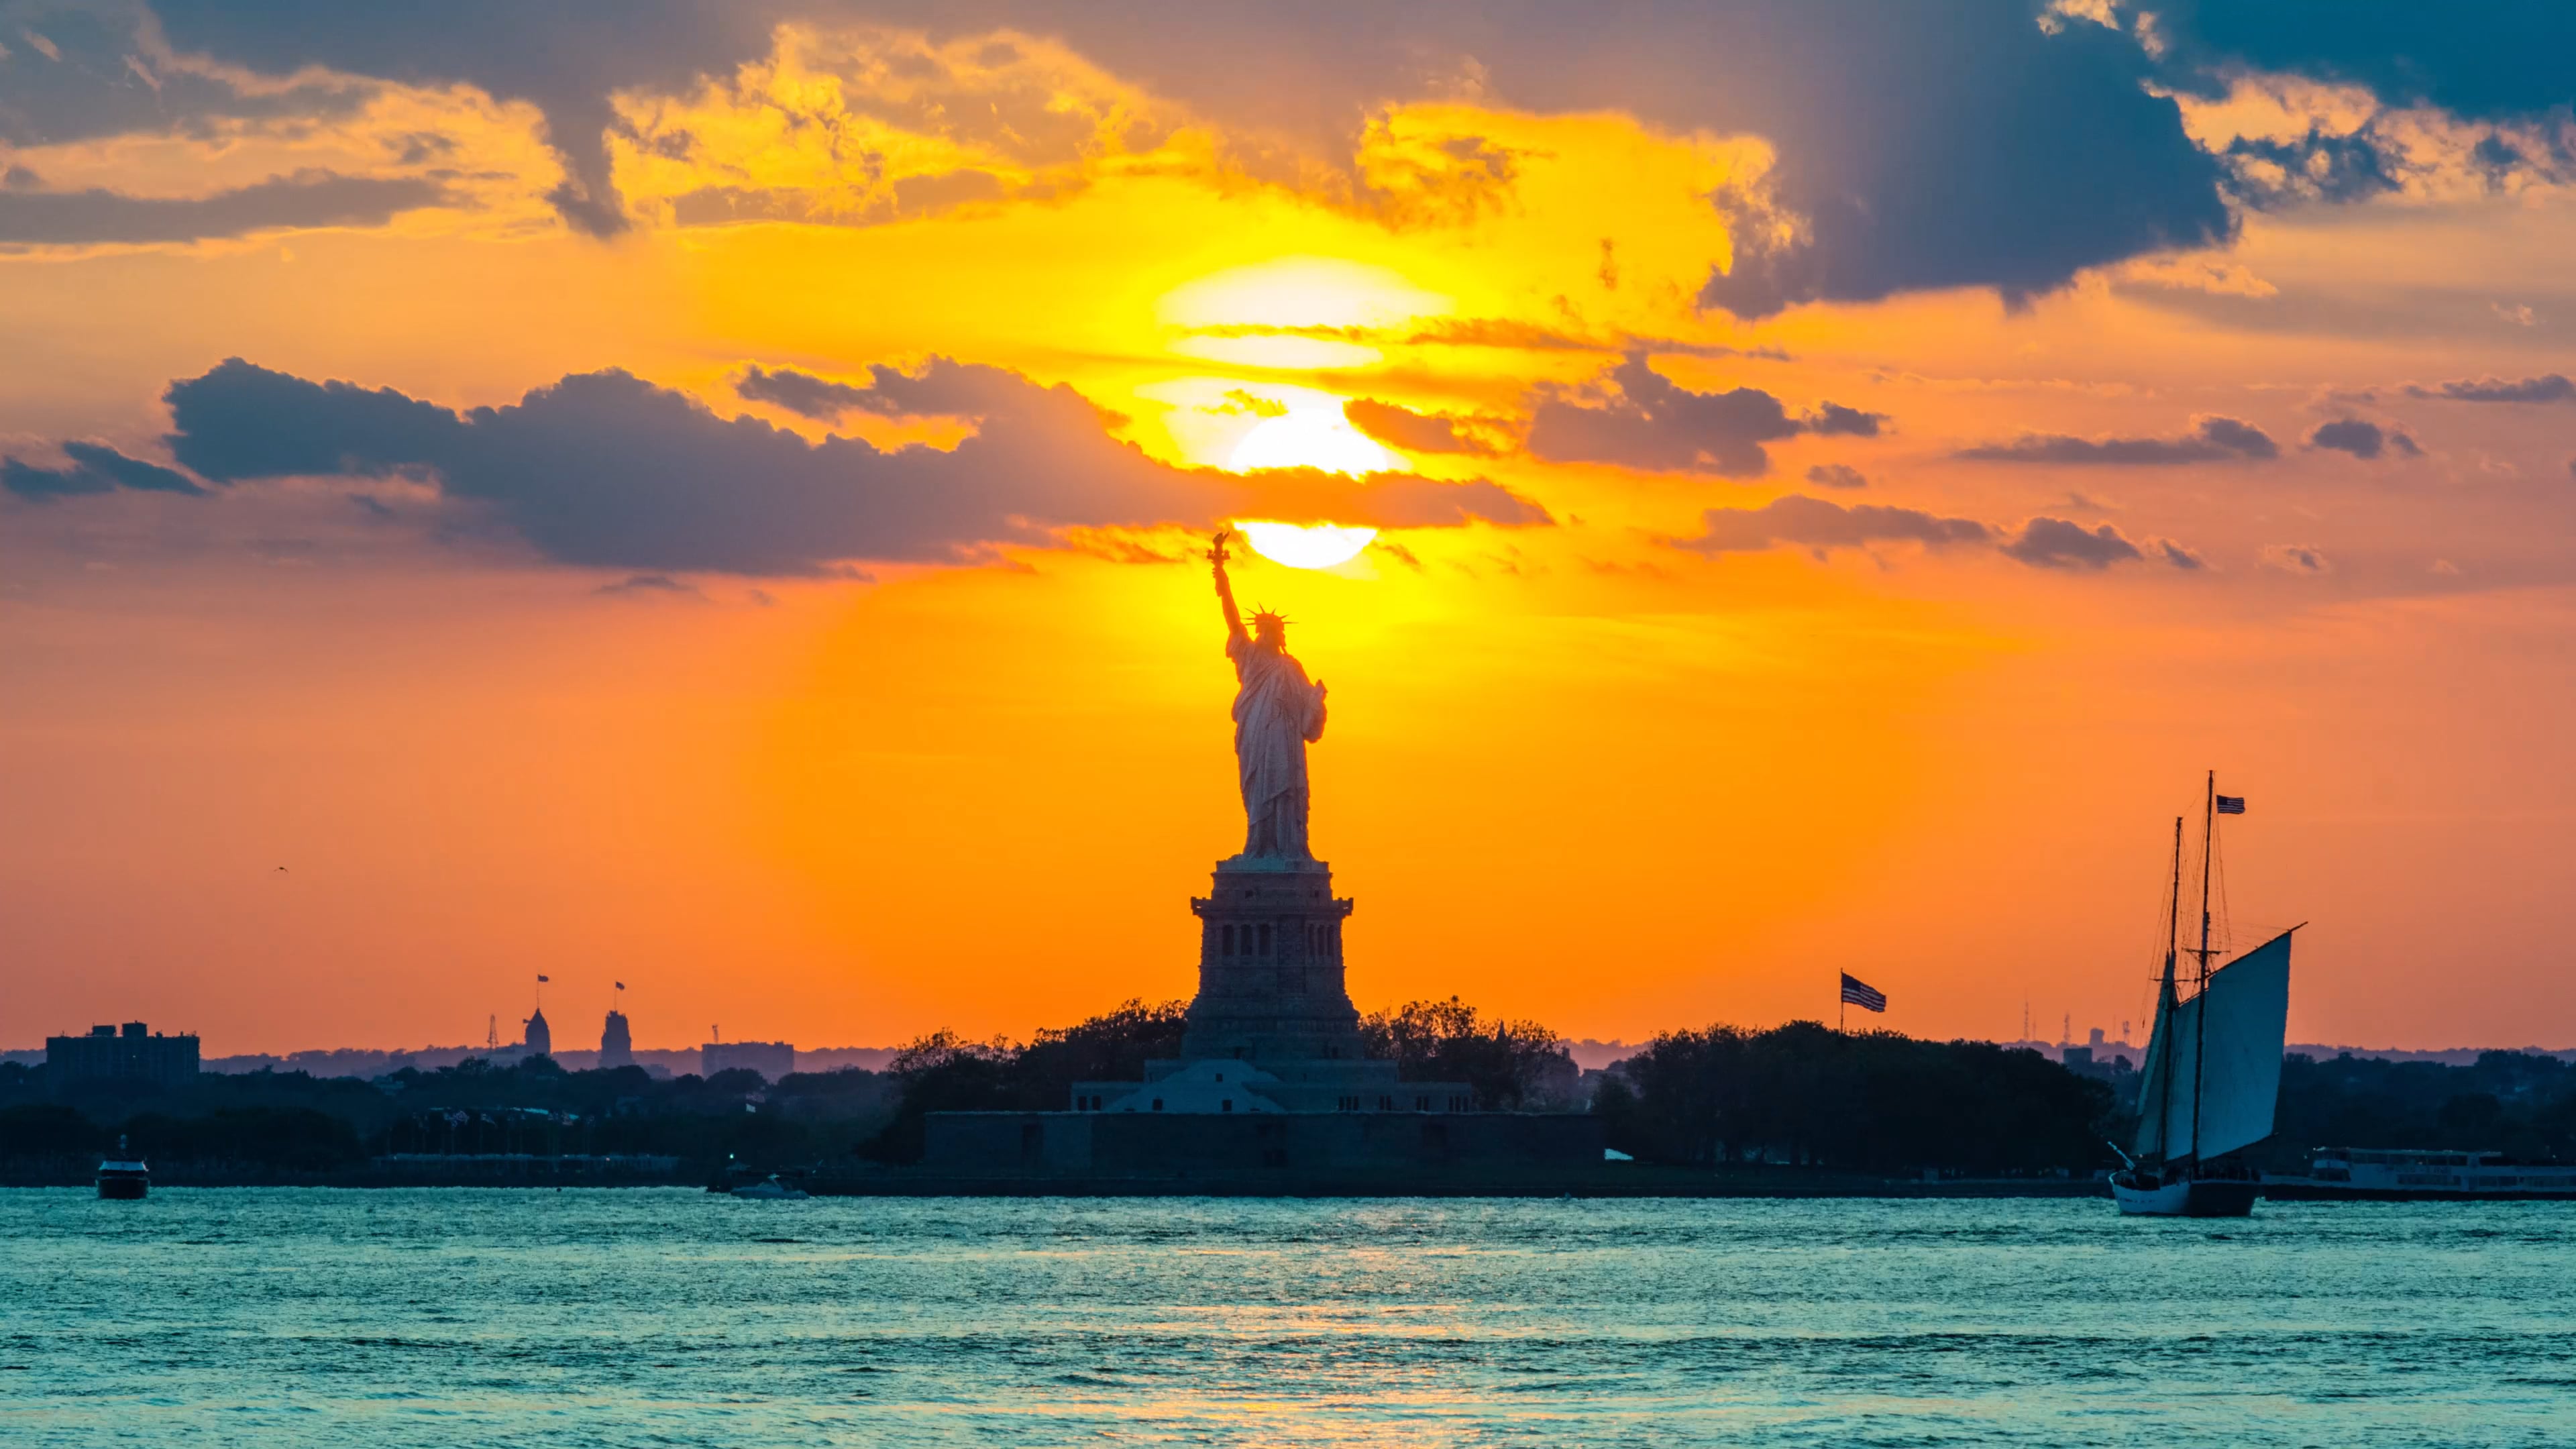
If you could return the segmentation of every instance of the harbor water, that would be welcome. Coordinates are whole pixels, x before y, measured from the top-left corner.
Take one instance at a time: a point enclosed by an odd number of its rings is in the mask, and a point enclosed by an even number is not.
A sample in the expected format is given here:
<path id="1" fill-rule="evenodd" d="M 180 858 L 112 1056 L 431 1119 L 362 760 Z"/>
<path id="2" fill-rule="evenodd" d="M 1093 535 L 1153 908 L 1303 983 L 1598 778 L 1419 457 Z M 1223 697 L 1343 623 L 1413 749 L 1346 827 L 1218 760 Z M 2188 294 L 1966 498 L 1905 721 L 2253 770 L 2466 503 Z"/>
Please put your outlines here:
<path id="1" fill-rule="evenodd" d="M 685 1191 L 158 1189 L 143 1203 L 102 1202 L 85 1189 L 0 1191 L 0 1441 L 13 1445 L 1148 1445 L 1789 1444 L 2532 1445 L 2576 1442 L 2576 1204 L 2262 1205 L 2250 1221 L 2125 1220 L 2095 1200 L 1590 1200 L 823 1199 L 758 1203 Z"/>

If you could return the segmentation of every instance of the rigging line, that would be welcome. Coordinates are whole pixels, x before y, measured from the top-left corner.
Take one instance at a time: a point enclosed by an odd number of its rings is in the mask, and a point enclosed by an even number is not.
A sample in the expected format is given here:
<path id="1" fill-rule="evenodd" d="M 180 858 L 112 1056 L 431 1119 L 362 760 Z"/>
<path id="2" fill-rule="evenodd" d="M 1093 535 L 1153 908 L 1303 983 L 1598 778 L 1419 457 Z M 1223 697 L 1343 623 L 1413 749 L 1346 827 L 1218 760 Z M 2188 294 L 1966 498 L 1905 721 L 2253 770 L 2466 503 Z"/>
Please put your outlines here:
<path id="1" fill-rule="evenodd" d="M 2164 1163 L 2172 1158 L 2171 1126 L 2173 1033 L 2165 1016 L 2170 980 L 2177 966 L 2179 949 L 2182 849 L 2184 816 L 2176 815 L 2173 854 L 2173 872 L 2169 886 L 2167 938 L 2164 972 L 2160 977 L 2157 998 L 2157 1020 L 2163 1031 L 2151 1027 L 2148 1060 L 2153 1067 L 2157 1037 L 2163 1037 L 2162 1094 L 2157 1106 L 2157 1162 Z"/>
<path id="2" fill-rule="evenodd" d="M 2219 922 L 2220 932 L 2227 950 L 2232 953 L 2236 947 L 2232 924 L 2232 910 L 2228 895 L 2223 848 L 2213 838 L 2213 849 L 2217 850 L 2217 882 Z"/>
<path id="3" fill-rule="evenodd" d="M 2171 926 L 2169 918 L 2176 907 L 2168 898 L 2172 884 L 2169 878 L 2156 894 L 2154 902 L 2154 916 L 2148 927 L 2150 966 L 2149 974 L 2133 992 L 2131 1003 L 2131 1019 L 2149 1021 L 2151 1037 L 2155 1003 L 2161 991 L 2162 958 Z"/>
<path id="4" fill-rule="evenodd" d="M 2204 836 L 2193 863 L 2201 871 L 2196 904 L 2207 920 L 2200 947 L 2186 953 L 2201 961 L 2201 970 L 2205 973 L 2207 956 L 2215 953 L 2217 910 L 2215 887 L 2217 860 L 2214 811 L 2204 808 Z"/>
<path id="5" fill-rule="evenodd" d="M 2197 977 L 2199 1008 L 2194 1014 L 2194 1073 L 2191 1126 L 2191 1157 L 2196 1171 L 2200 1164 L 2200 1138 L 2203 1091 L 2207 1053 L 2206 1039 L 2209 1011 L 2208 1003 L 2210 918 L 2209 911 L 2210 872 L 2215 852 L 2214 768 L 2205 776 L 2202 899 Z"/>
<path id="6" fill-rule="evenodd" d="M 2152 1019 L 2152 1002 L 2160 980 L 2161 962 L 2161 945 L 2165 932 L 2166 903 L 2164 890 L 2160 888 L 2155 896 L 2154 915 L 2145 932 L 2149 940 L 2150 971 L 2142 983 L 2134 983 L 2129 1012 L 2133 1019 Z"/>

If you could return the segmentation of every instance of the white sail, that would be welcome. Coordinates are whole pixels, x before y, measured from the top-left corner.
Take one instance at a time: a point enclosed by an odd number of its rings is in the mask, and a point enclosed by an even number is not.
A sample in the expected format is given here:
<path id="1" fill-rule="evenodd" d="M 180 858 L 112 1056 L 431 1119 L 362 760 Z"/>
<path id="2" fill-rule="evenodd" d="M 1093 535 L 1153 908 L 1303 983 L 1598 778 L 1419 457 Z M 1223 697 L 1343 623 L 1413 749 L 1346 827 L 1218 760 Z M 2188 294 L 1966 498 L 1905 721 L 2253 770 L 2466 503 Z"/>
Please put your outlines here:
<path id="1" fill-rule="evenodd" d="M 2285 1038 L 2291 936 L 2286 932 L 2212 974 L 2205 992 L 2159 1013 L 2141 1086 L 2138 1155 L 2145 1157 L 2208 1159 L 2264 1139 L 2272 1133 Z"/>
<path id="2" fill-rule="evenodd" d="M 2177 1013 L 2169 991 L 2161 992 L 2145 1060 L 2137 1106 L 2139 1118 L 2134 1152 L 2139 1159 L 2160 1159 L 2168 1155 L 2167 1120 L 2169 1116 L 2167 1083 L 2174 1077 L 2167 1060 L 2174 1050 Z M 2180 1141 L 2187 1145 L 2190 1133 L 2187 1098 Z M 2187 1064 L 2181 1074 L 2187 1093 L 2191 1075 Z M 2167 975 L 2171 976 L 2171 961 L 2167 961 Z M 2188 1148 L 2176 1147 L 2176 1154 Z"/>

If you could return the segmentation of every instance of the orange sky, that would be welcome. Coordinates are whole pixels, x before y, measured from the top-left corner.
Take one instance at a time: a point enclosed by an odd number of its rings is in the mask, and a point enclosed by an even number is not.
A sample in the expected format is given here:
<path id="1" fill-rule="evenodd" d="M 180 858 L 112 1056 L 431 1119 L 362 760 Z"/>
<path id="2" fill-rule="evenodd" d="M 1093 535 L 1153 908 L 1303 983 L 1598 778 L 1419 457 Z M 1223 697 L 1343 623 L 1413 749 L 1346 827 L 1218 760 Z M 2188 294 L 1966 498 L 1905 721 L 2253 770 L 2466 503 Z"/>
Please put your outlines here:
<path id="1" fill-rule="evenodd" d="M 1239 841 L 1222 628 L 1197 548 L 1211 523 L 1265 513 L 1380 529 L 1365 552 L 1327 571 L 1248 560 L 1237 591 L 1292 616 L 1291 650 L 1332 687 L 1331 727 L 1313 753 L 1316 846 L 1353 896 L 1351 990 L 1364 1009 L 1449 994 L 1583 1038 L 1830 1014 L 1839 970 L 1886 989 L 1900 1031 L 2001 1037 L 2144 1018 L 2171 825 L 2209 769 L 2252 804 L 2224 841 L 2237 941 L 2303 920 L 2292 1039 L 2421 1046 L 2576 1042 L 2562 839 L 2575 819 L 2570 346 L 2565 168 L 2473 166 L 2474 145 L 2517 124 L 2238 66 L 2156 113 L 2219 180 L 2228 233 L 2205 246 L 2113 248 L 2047 284 L 1854 285 L 1736 314 L 1702 292 L 1777 247 L 1836 246 L 1833 213 L 1802 209 L 1800 124 L 1687 126 L 1670 98 L 1629 112 L 1486 68 L 1381 84 L 1320 139 L 1285 121 L 1278 96 L 1195 93 L 1163 57 L 1032 21 L 935 34 L 818 9 L 672 78 L 620 79 L 598 151 L 624 224 L 590 235 L 554 195 L 586 165 L 540 94 L 469 76 L 190 46 L 176 11 L 115 33 L 170 106 L 212 87 L 212 118 L 0 127 L 1 406 L 0 791 L 0 1048 L 132 1016 L 204 1034 L 208 1053 L 467 1042 L 524 1014 L 539 971 L 559 1044 L 588 1046 L 619 979 L 644 1046 L 733 1037 L 889 1045 L 936 1028 L 1011 1034 L 1194 988 L 1192 896 Z M 291 381 L 346 381 L 446 409 L 494 408 L 611 367 L 640 381 L 576 416 L 569 387 L 411 454 Z M 2331 134 L 2381 145 L 2391 181 L 2357 196 L 2283 170 L 2275 140 Z M 0 50 L 0 83 L 73 115 L 77 35 Z M 239 219 L 323 175 L 427 200 L 366 214 Z M 2032 45 L 2153 47 L 2122 7 L 2055 6 Z M 1403 476 L 1227 480 L 1246 436 L 1269 426 L 1267 460 Z M 172 392 L 235 356 L 277 376 L 271 390 Z M 204 496 L 83 472 L 101 445 Z M 747 368 L 841 391 L 799 413 Z"/>

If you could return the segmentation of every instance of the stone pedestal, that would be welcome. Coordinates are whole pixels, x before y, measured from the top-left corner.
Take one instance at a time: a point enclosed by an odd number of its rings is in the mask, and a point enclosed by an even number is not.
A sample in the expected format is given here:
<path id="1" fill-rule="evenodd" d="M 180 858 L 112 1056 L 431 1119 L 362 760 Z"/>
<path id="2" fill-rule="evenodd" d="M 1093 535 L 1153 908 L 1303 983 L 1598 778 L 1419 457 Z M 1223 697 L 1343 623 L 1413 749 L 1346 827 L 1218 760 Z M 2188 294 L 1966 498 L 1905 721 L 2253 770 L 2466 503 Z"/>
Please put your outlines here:
<path id="1" fill-rule="evenodd" d="M 1358 1013 L 1346 990 L 1342 928 L 1354 905 L 1333 895 L 1329 865 L 1321 861 L 1236 857 L 1217 864 L 1211 896 L 1191 901 L 1201 925 L 1200 987 L 1189 1009 L 1179 1058 L 1147 1062 L 1143 1082 L 1078 1081 L 1073 1088 L 1074 1112 L 1176 1118 L 1295 1114 L 1474 1114 L 1473 1091 L 1463 1083 L 1401 1081 L 1396 1062 L 1366 1059 L 1357 1029 Z"/>
<path id="2" fill-rule="evenodd" d="M 1312 860 L 1292 861 L 1237 857 L 1218 864 L 1211 896 L 1191 901 L 1202 927 L 1199 989 L 1188 1011 L 1183 1060 L 1233 1059 L 1266 1064 L 1359 1061 L 1358 1014 L 1345 988 L 1342 927 L 1354 903 L 1333 897 L 1329 864 Z"/>

